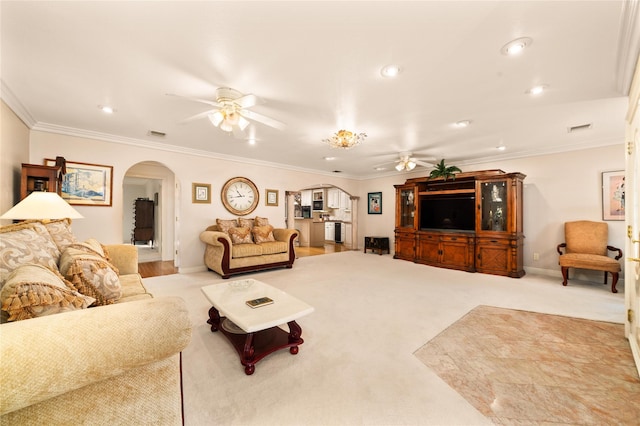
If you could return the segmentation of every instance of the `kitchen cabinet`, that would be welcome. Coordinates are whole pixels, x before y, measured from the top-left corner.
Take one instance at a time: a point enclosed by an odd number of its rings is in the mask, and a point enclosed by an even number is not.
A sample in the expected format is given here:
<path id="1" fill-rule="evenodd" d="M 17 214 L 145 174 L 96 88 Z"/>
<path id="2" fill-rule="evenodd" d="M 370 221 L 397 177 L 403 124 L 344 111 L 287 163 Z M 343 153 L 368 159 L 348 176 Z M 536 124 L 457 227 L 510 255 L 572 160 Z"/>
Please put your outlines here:
<path id="1" fill-rule="evenodd" d="M 335 241 L 335 226 L 333 222 L 325 222 L 325 240 L 328 241 Z"/>
<path id="2" fill-rule="evenodd" d="M 352 224 L 350 223 L 343 223 L 343 228 L 345 235 L 344 234 L 343 240 L 345 248 L 349 249 L 353 249 L 352 232 Z"/>
<path id="3" fill-rule="evenodd" d="M 305 191 L 301 191 L 301 205 L 304 206 L 312 206 L 312 191 L 310 190 L 303 190 Z"/>
<path id="4" fill-rule="evenodd" d="M 342 191 L 336 188 L 329 188 L 327 192 L 328 200 L 327 199 L 328 207 L 328 208 L 335 209 L 340 209 L 341 207 L 341 195 Z"/>
<path id="5" fill-rule="evenodd" d="M 340 208 L 346 212 L 350 212 L 351 210 L 351 201 L 350 197 L 346 192 L 342 191 L 340 191 Z"/>
<path id="6" fill-rule="evenodd" d="M 296 228 L 299 232 L 298 240 L 301 247 L 322 247 L 324 244 L 325 231 L 323 222 L 315 222 L 311 219 L 296 219 L 295 224 Z"/>

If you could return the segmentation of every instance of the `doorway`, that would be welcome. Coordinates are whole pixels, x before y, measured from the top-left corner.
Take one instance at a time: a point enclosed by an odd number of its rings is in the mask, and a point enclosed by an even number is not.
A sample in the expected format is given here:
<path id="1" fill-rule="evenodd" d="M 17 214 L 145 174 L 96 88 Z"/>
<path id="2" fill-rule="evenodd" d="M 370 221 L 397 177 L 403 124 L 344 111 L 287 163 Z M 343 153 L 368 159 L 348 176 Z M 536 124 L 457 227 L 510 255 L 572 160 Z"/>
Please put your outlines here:
<path id="1" fill-rule="evenodd" d="M 175 210 L 175 174 L 163 164 L 153 161 L 144 161 L 136 164 L 128 169 L 123 180 L 123 232 L 122 239 L 124 243 L 133 244 L 138 248 L 139 263 L 163 261 L 163 262 L 171 262 L 177 267 L 178 258 L 174 257 L 175 237 L 175 227 L 173 218 L 176 217 Z M 148 220 L 144 232 L 136 231 L 136 207 L 144 206 L 146 216 Z"/>

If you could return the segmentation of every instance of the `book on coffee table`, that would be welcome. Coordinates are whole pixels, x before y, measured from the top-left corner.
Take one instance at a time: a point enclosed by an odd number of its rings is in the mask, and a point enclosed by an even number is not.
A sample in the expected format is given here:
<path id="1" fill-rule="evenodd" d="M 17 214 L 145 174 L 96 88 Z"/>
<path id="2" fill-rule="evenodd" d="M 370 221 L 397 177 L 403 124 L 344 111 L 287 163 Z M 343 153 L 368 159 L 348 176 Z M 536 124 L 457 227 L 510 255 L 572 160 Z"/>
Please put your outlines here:
<path id="1" fill-rule="evenodd" d="M 252 308 L 255 308 L 268 305 L 274 303 L 274 302 L 271 298 L 267 297 L 262 297 L 260 298 L 254 299 L 246 301 L 246 304 Z"/>

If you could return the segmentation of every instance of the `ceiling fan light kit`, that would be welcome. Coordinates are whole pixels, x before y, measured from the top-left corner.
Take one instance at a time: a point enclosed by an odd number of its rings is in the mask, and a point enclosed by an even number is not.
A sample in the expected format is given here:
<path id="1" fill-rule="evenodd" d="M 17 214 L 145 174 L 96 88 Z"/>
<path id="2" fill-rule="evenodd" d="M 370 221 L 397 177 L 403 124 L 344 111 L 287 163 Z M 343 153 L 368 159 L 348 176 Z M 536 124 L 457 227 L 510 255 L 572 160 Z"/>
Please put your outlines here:
<path id="1" fill-rule="evenodd" d="M 322 140 L 326 143 L 332 148 L 350 149 L 356 146 L 361 144 L 367 136 L 365 133 L 356 133 L 346 130 L 340 130 L 329 138 Z"/>

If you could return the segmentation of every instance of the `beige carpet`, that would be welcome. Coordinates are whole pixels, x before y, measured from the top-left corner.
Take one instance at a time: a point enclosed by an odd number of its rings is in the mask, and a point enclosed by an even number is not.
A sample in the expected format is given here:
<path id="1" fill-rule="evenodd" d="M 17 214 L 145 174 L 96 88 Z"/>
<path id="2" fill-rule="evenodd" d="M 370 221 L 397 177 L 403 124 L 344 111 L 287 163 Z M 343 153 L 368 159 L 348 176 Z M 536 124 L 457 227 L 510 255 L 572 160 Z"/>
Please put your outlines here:
<path id="1" fill-rule="evenodd" d="M 184 390 L 186 426 L 209 425 L 492 425 L 491 420 L 415 356 L 415 352 L 477 306 L 486 305 L 622 323 L 625 313 L 623 292 L 612 294 L 603 284 L 574 282 L 563 288 L 560 278 L 526 275 L 522 280 L 434 268 L 395 259 L 391 256 L 350 251 L 297 259 L 292 268 L 244 275 L 266 282 L 314 306 L 315 312 L 298 320 L 305 342 L 296 356 L 285 350 L 270 355 L 259 362 L 253 375 L 246 376 L 235 351 L 222 335 L 212 332 L 206 322 L 209 305 L 200 290 L 201 286 L 228 282 L 212 272 L 173 275 L 144 279 L 145 284 L 155 296 L 176 295 L 185 298 L 194 326 L 192 341 L 183 353 Z"/>
<path id="2" fill-rule="evenodd" d="M 624 326 L 619 324 L 479 305 L 417 351 L 415 355 L 483 414 L 498 424 L 542 424 L 546 423 L 635 425 L 640 421 L 640 382 L 627 340 L 623 338 Z"/>

